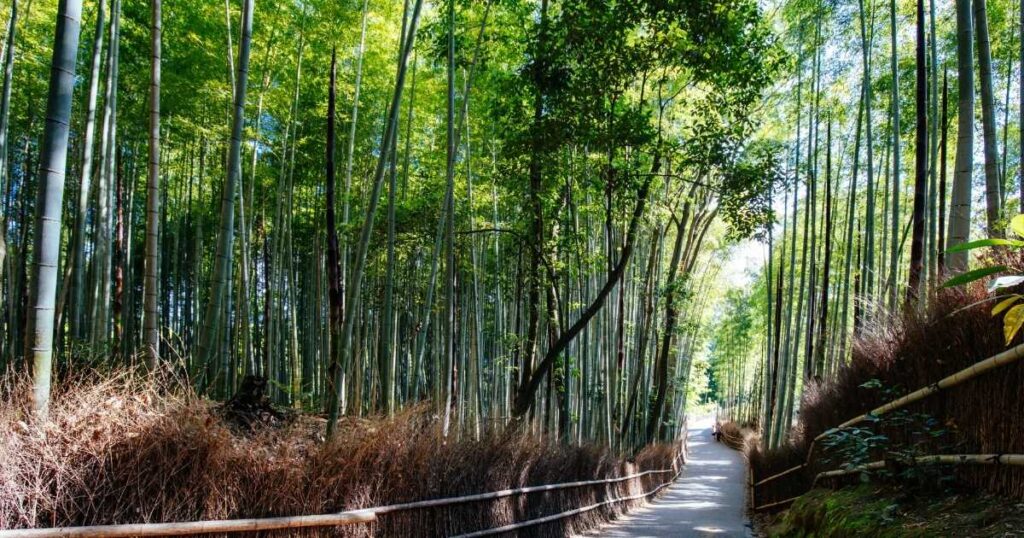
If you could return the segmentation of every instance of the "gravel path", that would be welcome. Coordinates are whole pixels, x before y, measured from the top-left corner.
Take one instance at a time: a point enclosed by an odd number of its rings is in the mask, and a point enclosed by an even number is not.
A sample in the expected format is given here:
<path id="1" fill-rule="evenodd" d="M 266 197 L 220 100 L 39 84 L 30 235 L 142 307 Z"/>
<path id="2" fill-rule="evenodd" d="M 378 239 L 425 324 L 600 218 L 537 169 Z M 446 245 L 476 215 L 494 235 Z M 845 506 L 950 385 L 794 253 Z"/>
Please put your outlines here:
<path id="1" fill-rule="evenodd" d="M 689 451 L 686 465 L 680 478 L 665 490 L 661 496 L 646 506 L 588 535 L 606 537 L 729 537 L 746 538 L 752 536 L 746 514 L 746 464 L 741 454 L 712 439 L 711 432 L 712 420 L 706 419 L 693 424 L 689 436 Z"/>

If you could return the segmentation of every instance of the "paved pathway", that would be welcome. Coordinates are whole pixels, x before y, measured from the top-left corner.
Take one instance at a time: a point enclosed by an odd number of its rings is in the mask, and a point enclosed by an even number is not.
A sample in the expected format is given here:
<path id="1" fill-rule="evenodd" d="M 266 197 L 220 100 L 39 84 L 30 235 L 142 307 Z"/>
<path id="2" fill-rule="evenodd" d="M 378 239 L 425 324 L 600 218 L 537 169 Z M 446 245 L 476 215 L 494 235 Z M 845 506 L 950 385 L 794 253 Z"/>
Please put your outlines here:
<path id="1" fill-rule="evenodd" d="M 746 538 L 751 536 L 745 512 L 746 488 L 746 466 L 741 454 L 712 439 L 711 434 L 711 420 L 707 419 L 693 424 L 689 436 L 689 450 L 687 463 L 680 478 L 651 503 L 587 536 L 626 538 L 655 537 L 726 537 Z"/>

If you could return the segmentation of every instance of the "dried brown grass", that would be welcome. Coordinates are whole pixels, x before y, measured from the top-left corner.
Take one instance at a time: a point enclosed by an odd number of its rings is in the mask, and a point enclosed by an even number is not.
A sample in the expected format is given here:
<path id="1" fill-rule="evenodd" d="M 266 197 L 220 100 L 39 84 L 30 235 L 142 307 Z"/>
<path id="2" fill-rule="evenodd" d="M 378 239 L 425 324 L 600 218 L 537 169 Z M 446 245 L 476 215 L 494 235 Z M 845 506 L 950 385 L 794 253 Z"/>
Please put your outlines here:
<path id="1" fill-rule="evenodd" d="M 25 380 L 9 374 L 0 381 L 0 430 L 8 432 L 0 441 L 0 529 L 148 522 L 167 522 L 314 514 L 534 485 L 620 476 L 640 470 L 669 468 L 677 452 L 663 444 L 646 447 L 630 463 L 596 446 L 568 446 L 523 435 L 496 433 L 478 439 L 441 436 L 437 419 L 425 408 L 415 408 L 392 419 L 349 419 L 342 423 L 336 441 L 322 442 L 323 418 L 304 416 L 283 427 L 244 432 L 224 420 L 215 403 L 199 398 L 173 379 L 124 371 L 111 374 L 82 374 L 63 379 L 53 397 L 49 424 L 29 424 L 24 406 Z M 295 532 L 290 535 L 321 536 L 439 536 L 495 527 L 649 490 L 671 475 L 651 475 L 617 484 L 516 496 L 507 499 L 385 515 L 376 524 Z M 522 536 L 561 536 L 594 526 L 630 507 L 625 503 L 525 531 Z"/>
<path id="2" fill-rule="evenodd" d="M 866 382 L 876 378 L 886 387 L 895 387 L 899 395 L 921 388 L 1006 349 L 1002 337 L 1002 319 L 990 316 L 992 302 L 981 284 L 962 288 L 940 290 L 926 311 L 906 310 L 900 317 L 876 322 L 853 344 L 851 362 L 840 370 L 835 381 L 806 387 L 800 409 L 800 421 L 784 447 L 765 453 L 755 449 L 749 454 L 755 480 L 762 479 L 803 462 L 812 438 L 889 400 L 880 390 L 861 387 Z M 1024 363 L 1017 362 L 911 405 L 908 410 L 936 418 L 953 433 L 960 453 L 1024 453 Z M 963 484 L 1018 498 L 1024 498 L 1024 469 L 990 466 L 956 469 L 956 478 Z M 806 492 L 814 475 L 836 464 L 823 462 L 820 446 L 810 468 L 757 488 L 756 503 L 761 505 L 789 498 Z M 910 439 L 906 431 L 885 431 L 899 443 L 920 443 L 920 439 Z M 999 260 L 1020 271 L 1022 257 Z"/>
<path id="3" fill-rule="evenodd" d="M 728 421 L 719 425 L 722 434 L 721 441 L 732 449 L 746 453 L 755 448 L 759 440 L 759 436 L 754 429 L 746 425 L 731 421 Z"/>

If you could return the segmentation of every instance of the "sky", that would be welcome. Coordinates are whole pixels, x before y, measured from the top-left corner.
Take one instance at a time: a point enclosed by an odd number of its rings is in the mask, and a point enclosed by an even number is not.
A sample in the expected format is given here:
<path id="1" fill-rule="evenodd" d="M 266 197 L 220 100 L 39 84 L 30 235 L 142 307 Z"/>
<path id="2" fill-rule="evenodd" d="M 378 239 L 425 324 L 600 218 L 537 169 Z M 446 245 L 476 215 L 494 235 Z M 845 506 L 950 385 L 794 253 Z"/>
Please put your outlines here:
<path id="1" fill-rule="evenodd" d="M 751 285 L 764 264 L 767 257 L 767 245 L 755 240 L 745 240 L 731 247 L 729 257 L 722 269 L 722 277 L 730 286 L 743 287 Z"/>

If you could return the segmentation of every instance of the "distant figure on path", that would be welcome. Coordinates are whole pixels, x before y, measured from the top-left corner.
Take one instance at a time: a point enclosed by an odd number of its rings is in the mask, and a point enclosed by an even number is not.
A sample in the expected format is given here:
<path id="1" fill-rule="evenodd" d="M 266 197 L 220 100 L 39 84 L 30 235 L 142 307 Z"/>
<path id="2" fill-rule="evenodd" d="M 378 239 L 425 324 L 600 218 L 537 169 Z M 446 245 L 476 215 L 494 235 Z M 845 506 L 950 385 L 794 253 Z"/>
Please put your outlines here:
<path id="1" fill-rule="evenodd" d="M 713 417 L 694 420 L 689 431 L 687 460 L 680 478 L 649 504 L 627 514 L 620 519 L 588 533 L 586 537 L 615 538 L 751 538 L 752 530 L 746 516 L 746 465 L 743 454 L 711 440 L 721 436 L 721 427 Z"/>

